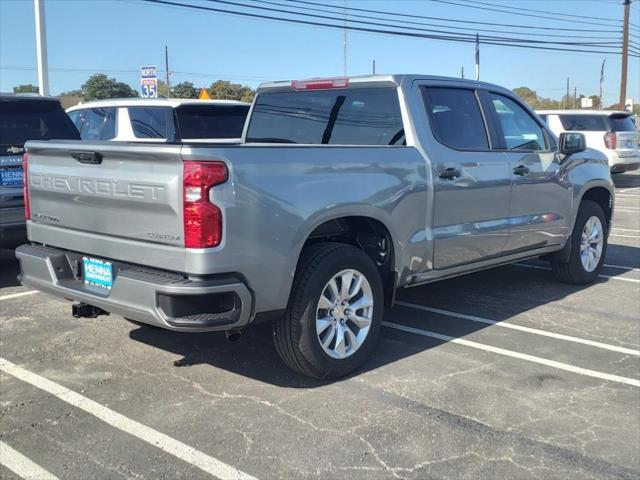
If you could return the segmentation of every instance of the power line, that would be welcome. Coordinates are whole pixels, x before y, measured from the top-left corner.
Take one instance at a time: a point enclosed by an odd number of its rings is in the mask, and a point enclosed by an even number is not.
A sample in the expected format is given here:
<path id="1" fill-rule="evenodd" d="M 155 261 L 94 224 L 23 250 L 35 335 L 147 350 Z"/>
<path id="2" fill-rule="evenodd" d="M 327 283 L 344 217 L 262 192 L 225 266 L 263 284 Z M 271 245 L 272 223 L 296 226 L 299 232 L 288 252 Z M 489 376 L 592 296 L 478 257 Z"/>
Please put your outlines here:
<path id="1" fill-rule="evenodd" d="M 531 26 L 516 24 L 509 24 L 486 22 L 438 17 L 413 14 L 407 14 L 395 12 L 357 8 L 355 7 L 345 7 L 349 11 L 358 11 L 368 13 L 374 13 L 414 19 L 418 18 L 430 20 L 437 20 L 445 22 L 464 23 L 468 24 L 505 27 L 514 27 L 523 29 L 542 30 L 546 32 L 553 30 L 581 32 L 596 33 L 610 33 L 621 34 L 620 30 L 584 29 L 567 28 L 563 27 L 537 26 Z M 319 3 L 305 0 L 286 0 L 290 3 L 296 3 L 317 6 Z M 342 8 L 334 5 L 326 4 L 323 7 L 336 8 Z"/>
<path id="2" fill-rule="evenodd" d="M 203 11 L 209 11 L 219 13 L 223 13 L 253 18 L 278 21 L 302 25 L 317 26 L 338 29 L 344 29 L 342 25 L 289 18 L 232 10 L 181 3 L 167 0 L 140 0 L 148 3 L 193 9 Z M 476 40 L 467 36 L 467 37 L 448 35 L 440 35 L 424 34 L 406 31 L 401 32 L 397 31 L 360 27 L 349 25 L 348 29 L 354 31 L 416 38 L 446 40 L 463 43 L 470 43 Z M 618 55 L 620 51 L 604 50 L 589 50 L 582 48 L 572 48 L 532 45 L 528 45 L 520 43 L 515 43 L 483 40 L 483 44 L 490 45 L 507 46 L 540 50 L 592 53 L 597 53 L 603 55 Z M 603 47 L 591 47 L 594 48 L 605 48 Z"/>
<path id="3" fill-rule="evenodd" d="M 513 9 L 521 11 L 527 11 L 536 13 L 540 13 L 552 15 L 568 17 L 572 18 L 583 18 L 587 19 L 607 21 L 622 24 L 622 20 L 609 18 L 578 15 L 573 13 L 569 14 L 558 12 L 554 12 L 518 7 L 514 7 L 506 5 L 491 3 L 475 0 L 458 0 L 466 3 L 470 3 L 489 6 L 509 9 Z"/>
<path id="4" fill-rule="evenodd" d="M 469 31 L 474 33 L 488 32 L 495 33 L 533 36 L 563 38 L 577 38 L 600 39 L 609 40 L 613 39 L 620 40 L 619 35 L 613 36 L 597 36 L 584 34 L 582 35 L 568 35 L 544 33 L 524 32 L 510 30 L 504 31 L 498 31 L 493 29 L 466 27 L 462 27 L 454 25 L 447 25 L 412 21 L 408 20 L 394 20 L 388 17 L 375 16 L 350 13 L 350 17 L 389 21 L 406 25 L 418 25 Z M 306 15 L 308 11 L 314 11 L 324 13 L 336 14 L 337 13 L 323 8 L 316 8 L 308 6 L 300 6 L 288 4 L 265 0 L 247 0 L 257 3 L 291 8 L 304 9 Z M 326 7 L 338 8 L 334 6 L 315 3 Z M 457 20 L 448 19 L 449 22 L 456 22 Z"/>
<path id="5" fill-rule="evenodd" d="M 308 17 L 313 17 L 328 20 L 341 21 L 345 20 L 351 23 L 388 27 L 401 29 L 406 27 L 392 24 L 360 20 L 344 19 L 341 17 L 299 12 L 283 9 L 261 6 L 251 5 L 229 0 L 207 0 L 212 3 L 224 4 L 244 8 L 250 8 L 265 11 L 282 13 Z M 544 45 L 554 45 L 575 46 L 602 48 L 621 47 L 621 41 L 605 42 L 576 42 L 526 39 L 510 37 L 490 36 L 484 35 L 482 41 L 511 42 L 517 42 Z M 416 27 L 410 27 L 414 31 L 428 32 L 447 35 L 455 35 L 461 38 L 475 38 L 475 33 L 474 35 L 444 30 L 429 29 Z"/>
<path id="6" fill-rule="evenodd" d="M 546 16 L 538 15 L 534 15 L 526 13 L 516 12 L 494 8 L 488 8 L 484 6 L 480 6 L 465 4 L 458 3 L 454 1 L 450 0 L 431 0 L 429 1 L 440 3 L 453 5 L 461 7 L 475 9 L 479 9 L 485 11 L 491 11 L 508 14 L 528 17 L 529 18 L 537 18 L 553 20 L 558 21 L 568 22 L 573 24 L 577 23 L 589 25 L 603 26 L 603 23 L 594 22 L 590 22 L 583 20 L 573 20 L 557 18 Z"/>

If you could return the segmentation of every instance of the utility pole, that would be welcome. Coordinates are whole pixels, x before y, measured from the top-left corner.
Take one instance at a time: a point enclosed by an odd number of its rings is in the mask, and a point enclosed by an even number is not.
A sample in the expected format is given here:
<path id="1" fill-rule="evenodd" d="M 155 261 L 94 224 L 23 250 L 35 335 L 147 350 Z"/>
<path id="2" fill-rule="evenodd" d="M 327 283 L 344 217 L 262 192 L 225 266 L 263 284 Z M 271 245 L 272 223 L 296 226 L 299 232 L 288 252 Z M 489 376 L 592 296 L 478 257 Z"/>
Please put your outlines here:
<path id="1" fill-rule="evenodd" d="M 461 69 L 461 78 L 463 79 L 465 78 L 464 71 L 464 66 L 462 66 Z"/>
<path id="2" fill-rule="evenodd" d="M 49 87 L 48 68 L 47 51 L 46 30 L 45 17 L 44 0 L 34 0 L 35 20 L 36 43 L 37 65 L 37 69 L 39 94 L 44 96 L 49 95 Z"/>
<path id="3" fill-rule="evenodd" d="M 372 62 L 372 72 L 374 76 L 376 73 L 376 63 L 375 58 Z"/>
<path id="4" fill-rule="evenodd" d="M 344 23 L 343 36 L 343 73 L 346 78 L 347 74 L 347 55 L 348 42 L 347 19 L 347 15 L 346 4 L 347 0 L 343 0 Z"/>
<path id="5" fill-rule="evenodd" d="M 170 74 L 169 71 L 168 48 L 167 45 L 166 47 L 165 45 L 165 59 L 166 79 L 166 83 L 169 97 L 171 97 Z"/>
<path id="6" fill-rule="evenodd" d="M 631 0 L 624 0 L 624 13 L 623 36 L 622 61 L 621 72 L 621 80 L 619 106 L 620 110 L 624 110 L 625 108 L 627 81 L 628 48 L 629 34 L 629 20 Z"/>
<path id="7" fill-rule="evenodd" d="M 570 98 L 570 94 L 569 77 L 567 77 L 566 88 L 566 95 L 563 102 L 563 109 L 567 109 L 568 107 L 568 99 Z"/>
<path id="8" fill-rule="evenodd" d="M 577 99 L 577 87 L 574 86 L 573 104 L 573 109 L 576 109 Z"/>

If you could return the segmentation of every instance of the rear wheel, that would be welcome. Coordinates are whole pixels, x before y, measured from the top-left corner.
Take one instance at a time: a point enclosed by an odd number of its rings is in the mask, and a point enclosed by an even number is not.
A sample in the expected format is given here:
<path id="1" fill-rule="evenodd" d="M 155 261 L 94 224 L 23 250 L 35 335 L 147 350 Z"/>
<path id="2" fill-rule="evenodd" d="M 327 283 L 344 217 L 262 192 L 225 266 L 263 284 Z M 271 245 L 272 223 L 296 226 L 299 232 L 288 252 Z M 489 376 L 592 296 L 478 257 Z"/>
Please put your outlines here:
<path id="1" fill-rule="evenodd" d="M 324 243 L 311 247 L 305 251 L 294 279 L 289 306 L 284 316 L 274 322 L 273 335 L 278 354 L 290 368 L 308 376 L 324 379 L 334 379 L 347 375 L 362 364 L 375 346 L 381 325 L 384 300 L 382 282 L 376 265 L 363 251 L 350 245 L 331 243 Z"/>
<path id="2" fill-rule="evenodd" d="M 593 282 L 601 271 L 606 255 L 608 231 L 606 218 L 600 205 L 590 200 L 585 200 L 581 204 L 571 238 L 572 245 L 570 257 L 566 262 L 552 262 L 552 268 L 557 278 L 566 283 L 581 285 Z"/>

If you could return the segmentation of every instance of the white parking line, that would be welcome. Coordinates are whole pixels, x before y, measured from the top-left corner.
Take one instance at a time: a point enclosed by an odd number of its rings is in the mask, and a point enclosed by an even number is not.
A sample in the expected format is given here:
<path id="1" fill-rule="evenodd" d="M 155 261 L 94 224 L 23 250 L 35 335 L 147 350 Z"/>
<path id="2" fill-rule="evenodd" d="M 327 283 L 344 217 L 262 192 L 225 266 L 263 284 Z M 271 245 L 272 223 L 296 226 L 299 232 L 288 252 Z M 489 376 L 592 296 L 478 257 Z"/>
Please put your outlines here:
<path id="1" fill-rule="evenodd" d="M 612 229 L 612 230 L 621 231 L 626 231 L 636 233 L 640 233 L 640 230 L 636 229 L 631 229 L 618 227 L 614 226 Z"/>
<path id="2" fill-rule="evenodd" d="M 515 324 L 499 321 L 492 320 L 485 318 L 472 315 L 463 314 L 426 306 L 399 301 L 395 301 L 396 305 L 398 305 L 409 308 L 461 319 L 502 327 L 557 339 L 586 345 L 629 355 L 640 356 L 640 350 L 627 348 L 567 335 L 547 331 Z"/>
<path id="3" fill-rule="evenodd" d="M 640 387 L 640 380 L 606 373 L 575 366 L 564 363 L 497 347 L 437 333 L 390 322 L 382 322 L 382 325 L 391 328 L 405 332 L 438 339 L 443 341 L 457 344 L 502 355 L 527 361 L 570 372 L 577 374 L 623 384 L 631 385 L 636 387 Z"/>
<path id="4" fill-rule="evenodd" d="M 615 193 L 619 192 L 623 193 L 630 192 L 640 191 L 640 187 L 631 187 L 627 188 L 619 189 Z"/>
<path id="5" fill-rule="evenodd" d="M 620 281 L 624 281 L 634 283 L 640 283 L 640 279 L 636 279 L 607 275 L 601 274 L 597 277 L 603 278 Z M 521 263 L 513 263 L 509 265 L 511 265 L 524 267 L 529 268 L 545 270 L 552 270 L 551 267 L 544 266 L 538 265 L 533 265 Z"/>
<path id="6" fill-rule="evenodd" d="M 10 299 L 35 294 L 40 292 L 36 290 L 31 290 L 33 291 L 19 292 L 21 293 L 10 294 L 2 296 L 0 296 L 0 301 Z"/>
<path id="7" fill-rule="evenodd" d="M 621 207 L 615 207 L 614 211 L 620 211 L 628 213 L 636 213 L 640 212 L 640 209 L 629 208 Z"/>
<path id="8" fill-rule="evenodd" d="M 618 234 L 610 233 L 610 236 L 615 237 L 625 238 L 629 238 L 640 239 L 640 236 L 634 235 Z"/>
<path id="9" fill-rule="evenodd" d="M 620 269 L 630 271 L 640 271 L 640 269 L 631 267 L 617 265 L 611 264 L 606 264 L 605 262 L 604 267 Z"/>
<path id="10" fill-rule="evenodd" d="M 58 478 L 29 459 L 17 451 L 12 448 L 4 442 L 0 441 L 0 463 L 20 477 L 29 480 L 58 480 Z"/>
<path id="11" fill-rule="evenodd" d="M 0 370 L 35 387 L 47 392 L 61 400 L 98 418 L 111 426 L 138 438 L 220 479 L 239 480 L 256 480 L 255 478 L 235 468 L 192 447 L 121 414 L 65 387 L 25 369 L 3 358 L 0 358 Z"/>

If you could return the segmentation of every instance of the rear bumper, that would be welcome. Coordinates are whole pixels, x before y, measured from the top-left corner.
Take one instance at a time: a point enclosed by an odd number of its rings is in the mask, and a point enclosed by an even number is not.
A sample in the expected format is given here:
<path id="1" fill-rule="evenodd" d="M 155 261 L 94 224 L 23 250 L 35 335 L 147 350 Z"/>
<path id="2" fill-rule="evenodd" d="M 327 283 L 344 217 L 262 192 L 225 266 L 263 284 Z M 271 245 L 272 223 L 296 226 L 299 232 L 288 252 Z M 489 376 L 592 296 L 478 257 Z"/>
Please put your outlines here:
<path id="1" fill-rule="evenodd" d="M 631 170 L 637 170 L 640 166 L 640 155 L 636 154 L 627 156 L 621 156 L 616 152 L 611 152 L 611 155 L 609 157 L 609 164 L 611 168 L 611 173 L 620 173 Z"/>
<path id="2" fill-rule="evenodd" d="M 25 285 L 62 299 L 86 303 L 133 320 L 176 331 L 197 332 L 239 329 L 247 325 L 252 317 L 253 300 L 250 291 L 242 281 L 232 277 L 198 281 L 188 279 L 179 274 L 114 262 L 114 283 L 110 291 L 84 284 L 81 278 L 81 254 L 37 245 L 22 245 L 16 249 L 16 256 L 20 262 L 21 272 L 20 281 Z"/>

